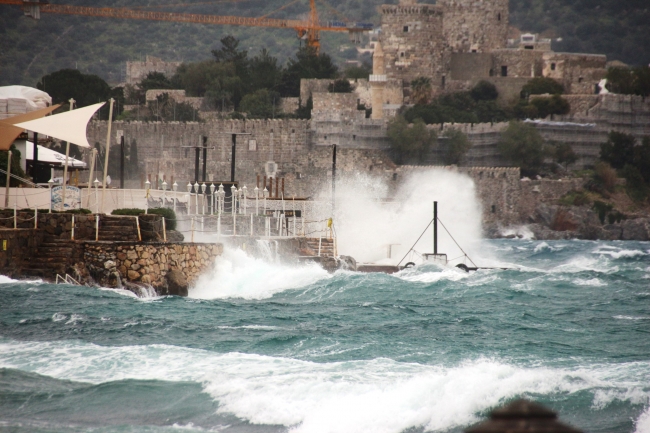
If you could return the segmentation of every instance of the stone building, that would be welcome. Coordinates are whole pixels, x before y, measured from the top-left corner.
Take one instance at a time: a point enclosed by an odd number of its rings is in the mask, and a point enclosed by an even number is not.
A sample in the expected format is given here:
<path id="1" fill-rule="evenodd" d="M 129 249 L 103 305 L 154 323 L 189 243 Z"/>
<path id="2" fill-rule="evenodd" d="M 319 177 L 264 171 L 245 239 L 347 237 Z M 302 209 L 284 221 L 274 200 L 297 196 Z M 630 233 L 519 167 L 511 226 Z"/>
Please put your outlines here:
<path id="1" fill-rule="evenodd" d="M 156 57 L 147 55 L 145 61 L 130 61 L 126 62 L 126 84 L 135 85 L 144 79 L 150 72 L 158 72 L 163 74 L 169 78 L 175 74 L 176 70 L 183 62 L 168 62 Z"/>
<path id="2" fill-rule="evenodd" d="M 522 34 L 518 41 L 508 41 L 507 35 L 509 23 L 508 0 L 439 0 L 436 5 L 416 4 L 414 0 L 401 0 L 398 5 L 382 5 L 381 10 L 381 29 L 380 42 L 375 44 L 384 50 L 372 62 L 383 62 L 388 84 L 395 81 L 401 84 L 405 102 L 409 102 L 411 80 L 420 77 L 429 78 L 434 96 L 442 93 L 469 89 L 480 80 L 492 81 L 500 92 L 502 101 L 507 101 L 519 95 L 521 87 L 530 79 L 536 77 L 551 77 L 562 83 L 569 94 L 595 94 L 599 92 L 598 83 L 606 74 L 606 57 L 602 55 L 563 53 L 556 53 L 551 50 L 550 39 L 540 39 L 534 34 Z"/>

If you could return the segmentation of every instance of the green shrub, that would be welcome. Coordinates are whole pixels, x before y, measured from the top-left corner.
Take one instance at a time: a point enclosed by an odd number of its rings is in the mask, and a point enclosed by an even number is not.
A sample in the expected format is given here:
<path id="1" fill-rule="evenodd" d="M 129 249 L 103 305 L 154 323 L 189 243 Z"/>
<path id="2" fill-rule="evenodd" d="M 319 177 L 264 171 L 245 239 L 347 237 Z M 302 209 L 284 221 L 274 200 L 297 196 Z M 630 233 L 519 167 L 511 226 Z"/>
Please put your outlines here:
<path id="1" fill-rule="evenodd" d="M 92 211 L 88 209 L 82 208 L 80 209 L 71 209 L 61 212 L 57 212 L 59 213 L 78 214 L 92 214 Z"/>
<path id="2" fill-rule="evenodd" d="M 593 208 L 598 214 L 600 220 L 602 224 L 604 224 L 607 213 L 608 213 L 613 209 L 613 205 L 600 201 L 595 201 L 593 207 Z"/>
<path id="3" fill-rule="evenodd" d="M 147 210 L 147 214 L 160 215 L 165 218 L 166 230 L 175 230 L 177 225 L 176 216 L 175 212 L 171 209 L 167 208 L 151 208 Z M 145 210 L 137 208 L 122 208 L 113 210 L 112 215 L 118 215 L 137 216 L 145 214 Z"/>
<path id="4" fill-rule="evenodd" d="M 145 213 L 144 209 L 134 208 L 120 208 L 122 209 L 117 209 L 113 210 L 111 214 L 115 215 L 138 216 Z"/>
<path id="5" fill-rule="evenodd" d="M 160 215 L 165 218 L 166 230 L 175 230 L 177 223 L 176 219 L 176 215 L 173 209 L 165 208 L 153 208 L 148 210 L 148 213 L 151 214 Z"/>
<path id="6" fill-rule="evenodd" d="M 590 198 L 588 193 L 584 191 L 574 191 L 569 192 L 561 198 L 559 200 L 559 204 L 567 206 L 580 206 L 588 204 L 591 202 L 591 198 Z"/>

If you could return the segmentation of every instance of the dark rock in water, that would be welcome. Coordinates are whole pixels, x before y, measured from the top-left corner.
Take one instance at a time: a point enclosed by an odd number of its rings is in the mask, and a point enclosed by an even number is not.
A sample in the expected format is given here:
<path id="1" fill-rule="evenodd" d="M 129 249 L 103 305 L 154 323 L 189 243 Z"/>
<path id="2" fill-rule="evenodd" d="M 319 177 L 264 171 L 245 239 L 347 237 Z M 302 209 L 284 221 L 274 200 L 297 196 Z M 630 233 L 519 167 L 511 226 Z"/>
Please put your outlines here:
<path id="1" fill-rule="evenodd" d="M 184 236 L 181 232 L 174 230 L 168 230 L 166 234 L 167 240 L 169 242 L 183 242 L 184 240 Z"/>
<path id="2" fill-rule="evenodd" d="M 165 277 L 165 286 L 161 291 L 163 295 L 188 296 L 188 284 L 187 279 L 185 275 L 182 271 L 178 270 L 173 270 L 168 272 Z"/>
<path id="3" fill-rule="evenodd" d="M 357 270 L 357 265 L 356 261 L 353 257 L 349 256 L 341 255 L 339 258 L 338 268 L 341 269 L 355 271 Z"/>
<path id="4" fill-rule="evenodd" d="M 622 233 L 620 239 L 625 240 L 649 241 L 650 219 L 640 218 L 636 218 L 638 219 L 626 220 L 621 223 L 622 229 Z"/>
<path id="5" fill-rule="evenodd" d="M 338 262 L 336 258 L 332 257 L 326 257 L 324 256 L 319 258 L 319 262 L 322 268 L 323 268 L 329 272 L 333 272 L 338 269 Z"/>

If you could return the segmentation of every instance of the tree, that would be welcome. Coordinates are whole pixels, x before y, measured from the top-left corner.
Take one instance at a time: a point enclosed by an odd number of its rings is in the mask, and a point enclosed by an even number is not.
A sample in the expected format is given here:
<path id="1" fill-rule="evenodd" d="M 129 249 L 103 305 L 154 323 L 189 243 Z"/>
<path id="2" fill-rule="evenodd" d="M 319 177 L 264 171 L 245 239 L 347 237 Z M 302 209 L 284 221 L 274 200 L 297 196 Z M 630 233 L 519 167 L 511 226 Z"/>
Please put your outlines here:
<path id="1" fill-rule="evenodd" d="M 636 201 L 641 202 L 646 201 L 650 193 L 650 188 L 639 170 L 631 164 L 626 164 L 620 172 L 622 176 L 626 179 L 626 191 L 629 197 Z"/>
<path id="2" fill-rule="evenodd" d="M 634 148 L 634 157 L 633 164 L 638 170 L 642 175 L 647 183 L 650 184 L 650 137 L 644 137 L 641 145 Z"/>
<path id="3" fill-rule="evenodd" d="M 149 101 L 149 109 L 152 114 L 153 120 L 160 121 L 179 121 L 183 122 L 192 121 L 199 119 L 197 110 L 187 103 L 178 103 L 167 93 L 162 93 L 156 97 L 156 101 Z"/>
<path id="4" fill-rule="evenodd" d="M 282 73 L 282 69 L 278 64 L 278 59 L 270 55 L 268 51 L 265 48 L 261 50 L 260 54 L 252 58 L 249 65 L 251 82 L 251 89 L 255 90 L 264 89 L 275 89 L 279 85 Z"/>
<path id="5" fill-rule="evenodd" d="M 481 80 L 470 90 L 470 94 L 472 98 L 476 101 L 492 101 L 498 99 L 498 91 L 495 85 L 485 80 Z"/>
<path id="6" fill-rule="evenodd" d="M 171 81 L 163 74 L 159 72 L 149 72 L 145 78 L 141 80 L 138 86 L 145 95 L 148 90 L 157 89 L 173 89 L 174 87 Z"/>
<path id="7" fill-rule="evenodd" d="M 528 81 L 522 88 L 521 97 L 525 99 L 530 95 L 539 95 L 543 94 L 560 95 L 564 93 L 564 86 L 552 78 L 544 77 L 536 77 Z"/>
<path id="8" fill-rule="evenodd" d="M 328 89 L 329 93 L 351 93 L 353 89 L 348 79 L 338 79 L 329 84 Z"/>
<path id="9" fill-rule="evenodd" d="M 574 163 L 578 160 L 578 157 L 569 143 L 559 143 L 555 146 L 554 153 L 554 160 L 559 164 L 564 166 L 566 171 L 568 171 L 568 166 Z"/>
<path id="10" fill-rule="evenodd" d="M 559 95 L 556 94 L 550 97 L 537 97 L 531 98 L 530 104 L 536 108 L 538 117 L 545 118 L 551 115 L 559 115 L 568 114 L 570 111 L 570 103 Z"/>
<path id="11" fill-rule="evenodd" d="M 368 79 L 370 74 L 372 73 L 372 65 L 364 63 L 360 66 L 348 66 L 344 71 L 344 76 L 349 79 Z"/>
<path id="12" fill-rule="evenodd" d="M 600 159 L 608 163 L 615 169 L 621 169 L 627 164 L 634 165 L 635 144 L 635 140 L 634 136 L 627 134 L 614 131 L 609 132 L 608 142 L 601 144 Z"/>
<path id="13" fill-rule="evenodd" d="M 87 74 L 83 74 L 79 71 L 74 69 L 63 69 L 44 76 L 37 84 L 37 88 L 48 93 L 52 98 L 53 104 L 67 104 L 70 98 L 75 99 L 75 107 L 79 108 L 102 102 L 108 101 L 111 96 L 111 88 L 105 81 L 96 75 Z M 109 110 L 108 103 L 100 111 L 100 118 L 104 120 L 108 118 Z"/>
<path id="14" fill-rule="evenodd" d="M 23 170 L 22 170 L 20 162 L 21 158 L 21 152 L 17 150 L 14 144 L 12 144 L 9 149 L 12 153 L 11 164 L 11 173 L 21 178 L 25 178 L 26 176 Z M 3 170 L 7 170 L 8 160 L 8 151 L 0 151 L 0 166 Z M 10 180 L 10 187 L 17 187 L 22 184 L 22 182 L 12 177 Z M 0 175 L 0 186 L 6 186 L 6 175 Z"/>
<path id="15" fill-rule="evenodd" d="M 411 81 L 411 101 L 416 104 L 422 105 L 428 103 L 431 97 L 432 87 L 430 78 L 426 77 L 419 77 Z"/>
<path id="16" fill-rule="evenodd" d="M 424 158 L 429 152 L 432 146 L 435 146 L 437 139 L 435 132 L 427 129 L 425 123 L 420 119 L 416 119 L 412 125 L 409 125 L 406 119 L 400 115 L 391 120 L 388 125 L 387 133 L 390 141 L 393 154 L 398 163 L 411 162 L 417 162 Z"/>
<path id="17" fill-rule="evenodd" d="M 461 131 L 455 128 L 451 128 L 445 132 L 445 141 L 446 147 L 443 154 L 443 160 L 445 164 L 450 165 L 454 164 L 458 165 L 463 161 L 467 153 L 471 147 L 471 144 L 465 134 Z"/>
<path id="18" fill-rule="evenodd" d="M 313 98 L 311 94 L 307 100 L 305 105 L 303 107 L 302 102 L 302 100 L 299 100 L 299 106 L 297 110 L 296 111 L 296 117 L 300 119 L 310 119 L 311 117 L 311 111 L 313 108 Z"/>
<path id="19" fill-rule="evenodd" d="M 503 133 L 497 147 L 500 153 L 513 164 L 519 167 L 525 172 L 531 174 L 536 173 L 542 164 L 544 157 L 544 140 L 534 126 L 516 121 L 511 121 L 508 127 Z"/>
<path id="20" fill-rule="evenodd" d="M 300 95 L 300 80 L 313 78 L 324 79 L 328 79 L 335 78 L 338 72 L 338 68 L 333 62 L 331 57 L 324 53 L 318 54 L 314 48 L 309 46 L 305 47 L 301 47 L 296 54 L 296 58 L 288 61 L 287 67 L 283 72 L 279 89 L 278 89 L 283 97 L 296 97 Z"/>
<path id="21" fill-rule="evenodd" d="M 609 68 L 606 76 L 607 82 L 606 87 L 610 92 L 614 93 L 636 95 L 646 97 L 650 95 L 650 66 L 644 66 L 633 69 L 623 67 Z"/>
<path id="22" fill-rule="evenodd" d="M 249 117 L 256 118 L 270 118 L 275 116 L 276 108 L 280 98 L 278 93 L 267 89 L 260 89 L 252 93 L 247 94 L 242 100 L 240 106 L 240 111 L 248 113 Z"/>

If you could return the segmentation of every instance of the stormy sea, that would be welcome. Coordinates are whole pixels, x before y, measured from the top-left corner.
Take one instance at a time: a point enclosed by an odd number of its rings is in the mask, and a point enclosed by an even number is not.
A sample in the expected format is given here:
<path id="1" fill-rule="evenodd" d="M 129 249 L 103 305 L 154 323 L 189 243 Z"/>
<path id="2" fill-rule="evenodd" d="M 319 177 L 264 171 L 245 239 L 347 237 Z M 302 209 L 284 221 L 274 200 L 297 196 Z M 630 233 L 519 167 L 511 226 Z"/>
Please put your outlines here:
<path id="1" fill-rule="evenodd" d="M 3 276 L 0 286 L 0 431 L 22 432 L 185 432 L 189 431 L 339 433 L 459 432 L 485 418 L 490 410 L 517 397 L 531 398 L 558 412 L 561 421 L 588 432 L 650 433 L 650 242 L 537 241 L 520 239 L 481 241 L 481 249 L 492 265 L 510 269 L 489 269 L 468 273 L 455 268 L 423 264 L 392 275 L 338 271 L 330 275 L 315 265 L 285 265 L 249 257 L 242 250 L 228 249 L 190 291 L 190 297 L 137 297 L 129 291 L 11 280 Z"/>

